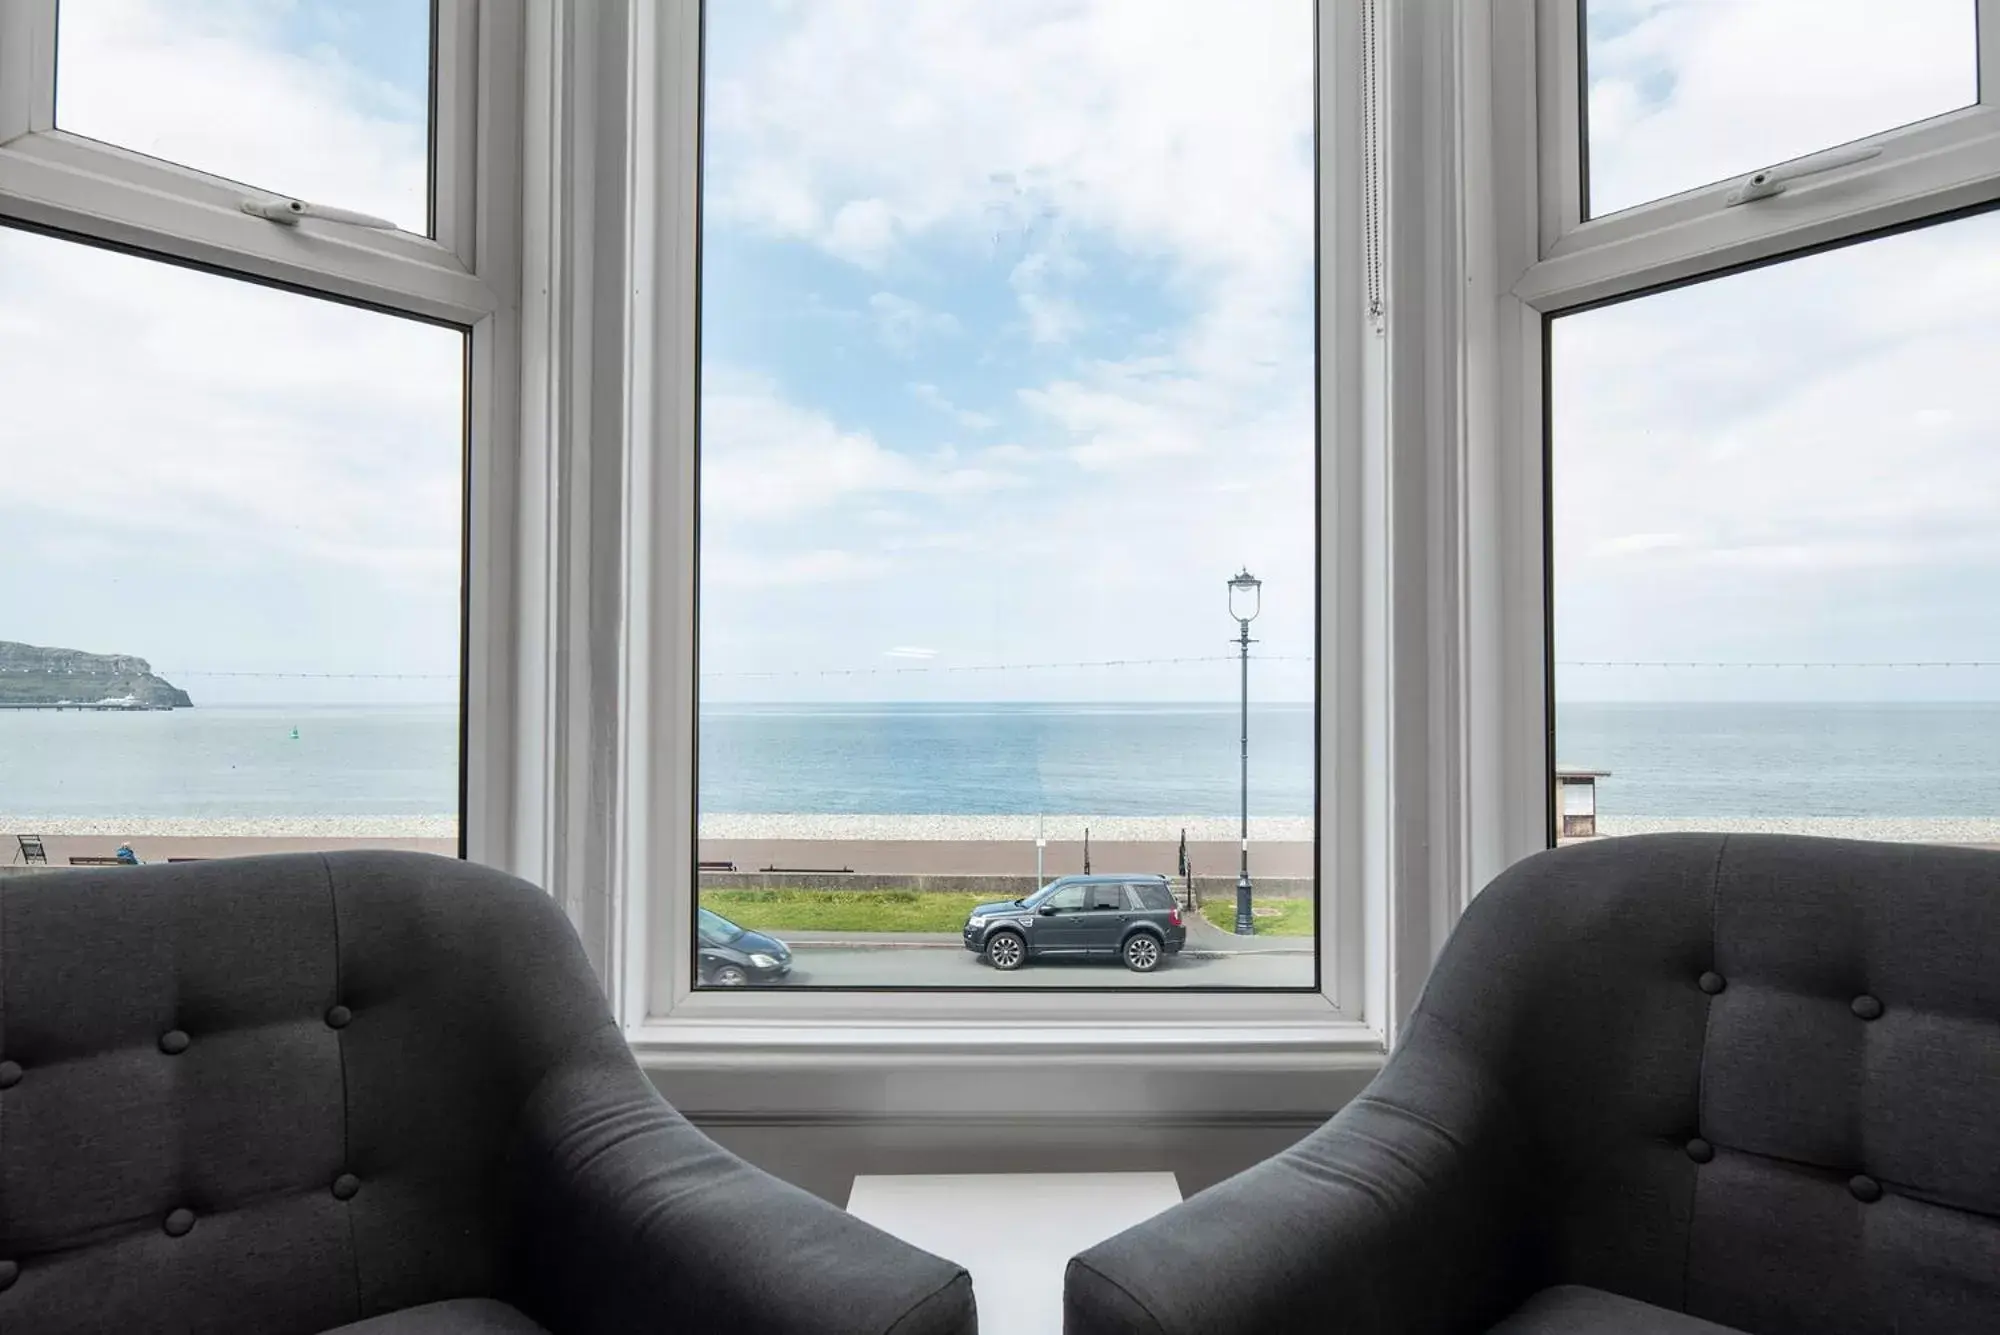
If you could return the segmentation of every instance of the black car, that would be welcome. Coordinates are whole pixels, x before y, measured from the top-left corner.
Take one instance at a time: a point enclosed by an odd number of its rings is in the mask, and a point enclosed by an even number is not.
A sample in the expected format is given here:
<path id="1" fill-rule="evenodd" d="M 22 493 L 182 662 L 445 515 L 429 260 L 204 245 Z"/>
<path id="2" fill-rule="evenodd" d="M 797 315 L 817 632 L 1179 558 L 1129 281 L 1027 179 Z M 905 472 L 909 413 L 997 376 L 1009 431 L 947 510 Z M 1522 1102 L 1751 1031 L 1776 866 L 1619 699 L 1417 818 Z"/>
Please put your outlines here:
<path id="1" fill-rule="evenodd" d="M 730 987 L 778 983 L 790 973 L 792 966 L 791 950 L 785 943 L 765 934 L 748 930 L 705 908 L 698 908 L 698 975 L 700 985 Z"/>
<path id="2" fill-rule="evenodd" d="M 1031 958 L 1045 956 L 1118 958 L 1133 972 L 1151 972 L 1166 956 L 1179 953 L 1186 943 L 1186 926 L 1168 881 L 1163 875 L 1127 875 L 1062 876 L 1026 898 L 980 905 L 970 915 L 963 930 L 963 944 L 1000 970 L 1014 971 Z"/>

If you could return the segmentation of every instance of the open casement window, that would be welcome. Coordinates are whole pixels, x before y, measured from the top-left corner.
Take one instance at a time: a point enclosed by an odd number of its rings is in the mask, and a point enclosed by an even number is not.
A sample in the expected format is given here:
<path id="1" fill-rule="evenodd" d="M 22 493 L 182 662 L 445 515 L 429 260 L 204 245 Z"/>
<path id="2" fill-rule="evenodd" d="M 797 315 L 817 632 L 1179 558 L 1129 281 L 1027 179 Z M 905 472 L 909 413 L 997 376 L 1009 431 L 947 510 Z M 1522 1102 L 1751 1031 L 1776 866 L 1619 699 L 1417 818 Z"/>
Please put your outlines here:
<path id="1" fill-rule="evenodd" d="M 146 821 L 146 802 L 168 802 L 212 842 L 189 856 L 392 842 L 534 871 L 513 847 L 514 473 L 519 416 L 521 7 L 456 0 L 266 6 L 162 0 L 9 0 L 0 13 L 0 328 L 14 345 L 0 471 L 22 488 L 9 502 L 10 541 L 46 547 L 45 584 L 6 583 L 0 637 L 146 658 L 195 699 L 200 738 L 181 719 L 105 718 L 64 741 L 37 734 L 44 770 L 9 772 L 39 811 L 90 815 L 167 835 L 179 815 Z M 34 830 L 58 851 L 106 851 L 120 840 Z M 229 843 L 239 819 L 282 838 Z M 386 829 L 347 830 L 354 816 L 390 818 Z M 155 633 L 167 649 L 122 641 Z"/>
<path id="2" fill-rule="evenodd" d="M 2000 649 L 1988 633 L 1992 516 L 2000 501 L 1986 445 L 1996 427 L 1983 372 L 2000 357 L 2000 300 L 1991 275 L 2000 187 L 2000 6 L 1978 0 L 1892 6 L 1751 0 L 1545 0 L 1537 6 L 1469 5 L 1459 35 L 1491 114 L 1467 131 L 1466 251 L 1491 289 L 1467 316 L 1469 452 L 1496 482 L 1471 519 L 1496 536 L 1487 588 L 1493 615 L 1480 647 L 1500 768 L 1491 800 L 1508 858 L 1572 840 L 1693 827 L 1941 840 L 1989 840 Z"/>
<path id="3" fill-rule="evenodd" d="M 1879 228 L 1986 199 L 2000 126 L 2000 7 L 1991 0 L 1926 0 L 1887 7 L 1852 0 L 1537 0 L 1535 45 L 1540 264 L 1528 293 L 1540 310 L 1630 292 L 1637 273 L 1654 286 L 1852 235 L 1857 220 Z M 1523 21 L 1515 6 L 1502 6 L 1503 27 Z"/>

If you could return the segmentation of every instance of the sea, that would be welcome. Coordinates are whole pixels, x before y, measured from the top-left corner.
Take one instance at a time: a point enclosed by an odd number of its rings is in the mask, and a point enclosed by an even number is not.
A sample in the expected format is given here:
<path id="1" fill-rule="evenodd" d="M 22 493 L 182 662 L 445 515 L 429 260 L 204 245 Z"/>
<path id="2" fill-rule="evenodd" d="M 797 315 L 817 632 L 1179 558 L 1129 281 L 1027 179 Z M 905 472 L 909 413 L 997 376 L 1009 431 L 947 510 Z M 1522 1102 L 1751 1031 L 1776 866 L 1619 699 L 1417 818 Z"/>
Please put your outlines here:
<path id="1" fill-rule="evenodd" d="M 1233 816 L 1239 803 L 1239 716 L 1234 705 L 978 704 L 713 705 L 702 712 L 698 788 L 704 813 Z M 261 818 L 453 814 L 458 804 L 458 718 L 453 706 L 255 706 L 140 713 L 0 711 L 0 815 Z M 2000 817 L 2000 704 L 1573 704 L 1558 709 L 1555 749 L 1560 766 L 1610 771 L 1596 786 L 1599 814 L 1653 817 Z M 1314 791 L 1314 712 L 1309 705 L 1268 705 L 1251 709 L 1249 796 L 1252 817 L 1310 816 Z"/>

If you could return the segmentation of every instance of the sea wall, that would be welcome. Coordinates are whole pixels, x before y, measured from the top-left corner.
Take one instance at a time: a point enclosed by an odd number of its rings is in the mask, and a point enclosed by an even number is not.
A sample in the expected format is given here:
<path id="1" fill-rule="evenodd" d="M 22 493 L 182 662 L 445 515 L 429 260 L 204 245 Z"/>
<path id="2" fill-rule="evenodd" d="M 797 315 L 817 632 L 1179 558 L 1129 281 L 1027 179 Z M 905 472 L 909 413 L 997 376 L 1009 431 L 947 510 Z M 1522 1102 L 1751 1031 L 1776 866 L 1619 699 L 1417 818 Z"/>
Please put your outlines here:
<path id="1" fill-rule="evenodd" d="M 769 872 L 703 872 L 698 879 L 703 890 L 905 891 L 922 893 L 981 894 L 997 899 L 1021 897 L 1039 888 L 1045 881 L 1032 875 L 900 875 L 892 873 L 812 874 Z M 1305 877 L 1258 877 L 1253 873 L 1254 893 L 1260 898 L 1309 898 L 1315 882 Z M 1193 881 L 1198 902 L 1235 896 L 1235 876 L 1198 876 Z M 1185 889 L 1185 881 L 1169 877 L 1177 897 Z M 1100 871 L 1131 870 L 1107 866 L 1093 869 Z M 1049 871 L 1046 880 L 1067 873 Z"/>

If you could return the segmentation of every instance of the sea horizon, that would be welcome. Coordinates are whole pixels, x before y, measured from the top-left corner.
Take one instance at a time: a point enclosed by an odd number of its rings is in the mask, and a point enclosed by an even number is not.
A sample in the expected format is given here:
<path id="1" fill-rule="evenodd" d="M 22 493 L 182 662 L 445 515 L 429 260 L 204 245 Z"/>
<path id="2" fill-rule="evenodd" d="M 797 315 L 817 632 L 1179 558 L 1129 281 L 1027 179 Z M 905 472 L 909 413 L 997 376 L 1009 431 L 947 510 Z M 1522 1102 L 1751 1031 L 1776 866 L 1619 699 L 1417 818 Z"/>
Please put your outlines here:
<path id="1" fill-rule="evenodd" d="M 698 777 L 702 816 L 1068 817 L 1215 820 L 1235 817 L 1241 800 L 1237 704 L 1209 701 L 742 701 L 703 702 Z M 240 703 L 152 713 L 0 712 L 0 816 L 43 820 L 208 821 L 256 826 L 276 821 L 456 821 L 460 714 L 456 703 Z M 1557 708 L 1556 759 L 1561 766 L 1610 771 L 1597 785 L 1597 812 L 1604 823 L 1855 820 L 1964 822 L 2000 818 L 2000 701 L 1565 701 Z M 1309 819 L 1315 810 L 1314 710 L 1302 701 L 1251 704 L 1250 815 L 1257 821 Z"/>

